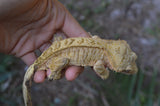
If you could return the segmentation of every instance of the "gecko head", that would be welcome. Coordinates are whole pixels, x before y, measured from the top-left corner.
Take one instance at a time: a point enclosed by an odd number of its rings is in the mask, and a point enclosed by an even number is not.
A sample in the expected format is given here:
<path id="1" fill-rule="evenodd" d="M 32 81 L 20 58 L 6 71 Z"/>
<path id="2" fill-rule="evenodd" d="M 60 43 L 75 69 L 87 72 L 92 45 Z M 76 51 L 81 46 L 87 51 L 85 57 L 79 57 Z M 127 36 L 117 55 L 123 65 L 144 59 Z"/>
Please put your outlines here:
<path id="1" fill-rule="evenodd" d="M 135 62 L 137 58 L 136 54 L 132 51 L 126 41 L 122 40 L 117 40 L 119 41 L 114 41 L 108 45 L 108 47 L 107 51 L 109 62 L 111 66 L 111 68 L 117 72 L 120 72 L 128 74 L 133 74 L 137 72 L 137 67 L 136 62 Z"/>

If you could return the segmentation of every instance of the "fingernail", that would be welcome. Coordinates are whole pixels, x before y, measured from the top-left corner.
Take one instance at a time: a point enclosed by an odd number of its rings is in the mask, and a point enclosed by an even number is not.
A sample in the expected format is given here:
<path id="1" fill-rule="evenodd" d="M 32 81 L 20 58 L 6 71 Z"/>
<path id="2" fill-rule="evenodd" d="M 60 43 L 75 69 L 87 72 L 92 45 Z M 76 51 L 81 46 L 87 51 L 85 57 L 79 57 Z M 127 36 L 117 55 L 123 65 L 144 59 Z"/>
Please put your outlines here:
<path id="1" fill-rule="evenodd" d="M 47 75 L 48 77 L 51 73 L 51 70 L 49 68 L 47 71 Z"/>

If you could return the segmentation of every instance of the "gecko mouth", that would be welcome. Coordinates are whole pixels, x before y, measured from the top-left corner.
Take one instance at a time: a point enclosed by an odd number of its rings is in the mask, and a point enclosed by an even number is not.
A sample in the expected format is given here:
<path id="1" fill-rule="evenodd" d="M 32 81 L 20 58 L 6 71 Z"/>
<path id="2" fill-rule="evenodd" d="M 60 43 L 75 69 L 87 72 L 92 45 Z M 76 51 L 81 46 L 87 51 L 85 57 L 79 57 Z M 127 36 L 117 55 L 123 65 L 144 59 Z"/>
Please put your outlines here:
<path id="1" fill-rule="evenodd" d="M 122 73 L 130 75 L 131 74 L 133 74 L 137 72 L 133 70 L 123 70 Z"/>

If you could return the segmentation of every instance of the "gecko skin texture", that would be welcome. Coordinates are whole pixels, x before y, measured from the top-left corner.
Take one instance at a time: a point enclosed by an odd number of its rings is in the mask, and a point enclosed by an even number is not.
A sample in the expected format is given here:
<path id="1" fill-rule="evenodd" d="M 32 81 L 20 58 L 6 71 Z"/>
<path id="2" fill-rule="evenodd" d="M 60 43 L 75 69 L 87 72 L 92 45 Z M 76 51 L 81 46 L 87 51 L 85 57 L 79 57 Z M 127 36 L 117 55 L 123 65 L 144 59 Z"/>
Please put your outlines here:
<path id="1" fill-rule="evenodd" d="M 32 103 L 30 93 L 30 89 L 32 80 L 35 72 L 39 70 L 45 70 L 50 69 L 51 73 L 48 77 L 49 80 L 54 80 L 61 79 L 63 75 L 62 74 L 63 69 L 67 67 L 72 65 L 79 66 L 92 66 L 97 75 L 101 77 L 103 79 L 107 79 L 109 75 L 109 71 L 108 69 L 116 71 L 114 72 L 119 72 L 129 74 L 134 74 L 138 72 L 137 66 L 135 62 L 137 58 L 136 54 L 132 51 L 126 41 L 122 40 L 108 40 L 102 39 L 97 36 L 94 36 L 90 38 L 80 37 L 74 38 L 70 38 L 62 40 L 58 39 L 52 43 L 52 45 L 39 56 L 37 60 L 29 67 L 24 77 L 23 86 L 23 93 L 25 104 L 25 106 L 32 106 Z"/>

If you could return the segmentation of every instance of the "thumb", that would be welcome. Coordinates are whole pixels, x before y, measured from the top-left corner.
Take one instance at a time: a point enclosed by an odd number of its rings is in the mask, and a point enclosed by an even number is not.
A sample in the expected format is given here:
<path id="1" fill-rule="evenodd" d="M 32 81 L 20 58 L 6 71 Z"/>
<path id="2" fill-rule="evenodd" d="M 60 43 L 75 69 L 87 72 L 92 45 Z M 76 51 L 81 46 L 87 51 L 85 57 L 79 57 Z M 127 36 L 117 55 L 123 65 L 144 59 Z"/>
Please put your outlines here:
<path id="1" fill-rule="evenodd" d="M 80 25 L 68 11 L 67 10 L 66 14 L 63 27 L 62 29 L 65 34 L 69 37 L 90 37 L 90 36 Z"/>

